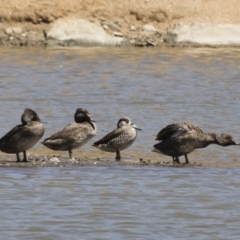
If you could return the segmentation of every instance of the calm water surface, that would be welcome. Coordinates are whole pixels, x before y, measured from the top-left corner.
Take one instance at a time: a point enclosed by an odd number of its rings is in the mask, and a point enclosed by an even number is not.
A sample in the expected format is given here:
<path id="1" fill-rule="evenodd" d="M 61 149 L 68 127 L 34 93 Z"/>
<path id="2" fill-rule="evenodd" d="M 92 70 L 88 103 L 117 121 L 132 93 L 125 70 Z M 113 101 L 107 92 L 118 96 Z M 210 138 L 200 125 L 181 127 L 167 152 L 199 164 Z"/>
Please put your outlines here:
<path id="1" fill-rule="evenodd" d="M 139 157 L 143 154 L 164 160 L 169 158 L 156 155 L 151 151 L 155 136 L 159 130 L 168 124 L 175 122 L 189 121 L 200 126 L 205 132 L 230 133 L 236 140 L 240 141 L 239 121 L 240 117 L 239 105 L 240 97 L 240 67 L 239 63 L 240 51 L 236 50 L 186 49 L 128 49 L 102 48 L 46 49 L 8 49 L 0 48 L 0 95 L 1 105 L 0 124 L 0 137 L 18 123 L 24 108 L 29 107 L 35 109 L 45 124 L 45 138 L 72 122 L 76 108 L 83 107 L 88 109 L 98 126 L 97 136 L 79 150 L 74 150 L 74 155 L 101 156 L 102 152 L 91 147 L 91 143 L 115 128 L 119 118 L 126 115 L 130 117 L 135 124 L 144 129 L 139 135 L 137 141 L 127 150 L 121 154 L 124 159 Z M 2 239 L 155 239 L 237 239 L 240 234 L 239 226 L 240 222 L 239 210 L 240 202 L 240 169 L 226 168 L 187 168 L 183 169 L 167 168 L 102 168 L 64 168 L 0 169 L 0 207 L 1 217 L 0 224 Z M 240 160 L 240 148 L 234 147 L 224 148 L 217 146 L 210 146 L 206 149 L 196 151 L 189 156 L 190 161 L 203 159 L 212 162 L 224 162 Z M 29 152 L 56 153 L 38 144 Z"/>
<path id="2" fill-rule="evenodd" d="M 1 218 L 0 223 L 1 239 L 101 239 L 225 239 L 238 239 L 240 232 L 239 226 L 240 222 L 240 181 L 239 177 L 240 169 L 200 168 L 150 168 L 116 167 L 112 168 L 96 167 L 82 167 L 77 168 L 46 168 L 18 169 L 10 168 L 0 169 L 0 184 L 1 188 L 0 199 Z"/>
<path id="3" fill-rule="evenodd" d="M 129 116 L 135 124 L 144 129 L 133 146 L 123 153 L 123 157 L 138 156 L 142 153 L 156 156 L 156 153 L 151 153 L 154 137 L 160 129 L 173 122 L 189 121 L 202 127 L 204 131 L 220 133 L 224 132 L 232 134 L 236 140 L 240 140 L 239 120 L 240 116 L 239 106 L 240 98 L 240 67 L 239 63 L 240 51 L 236 50 L 186 49 L 133 49 L 99 48 L 51 49 L 1 49 L 0 50 L 0 92 L 1 108 L 0 121 L 1 125 L 0 132 L 1 137 L 9 129 L 20 122 L 20 117 L 24 108 L 29 107 L 35 109 L 46 124 L 45 138 L 72 122 L 76 108 L 83 107 L 88 109 L 92 116 L 97 121 L 98 129 L 97 136 L 92 141 L 99 139 L 115 128 L 120 117 Z M 190 157 L 198 160 L 203 158 L 212 161 L 227 161 L 240 156 L 240 150 L 233 147 L 223 148 L 216 146 L 212 146 L 207 149 L 194 152 Z M 91 147 L 91 142 L 80 149 L 75 151 L 75 155 L 88 152 L 102 154 L 99 150 Z M 54 152 L 45 148 L 40 143 L 35 146 L 35 149 L 43 149 L 53 155 Z"/>

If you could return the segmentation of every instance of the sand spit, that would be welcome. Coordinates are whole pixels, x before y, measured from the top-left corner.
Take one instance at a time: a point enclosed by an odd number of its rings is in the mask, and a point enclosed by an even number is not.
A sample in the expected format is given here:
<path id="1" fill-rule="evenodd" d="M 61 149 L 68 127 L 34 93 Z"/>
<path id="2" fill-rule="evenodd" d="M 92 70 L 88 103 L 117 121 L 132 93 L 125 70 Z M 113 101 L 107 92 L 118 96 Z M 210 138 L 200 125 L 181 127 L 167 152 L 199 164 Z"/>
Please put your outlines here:
<path id="1" fill-rule="evenodd" d="M 22 167 L 26 168 L 31 167 L 87 167 L 85 166 L 92 167 L 110 167 L 117 166 L 126 167 L 130 166 L 135 167 L 143 167 L 147 166 L 158 167 L 173 167 L 177 168 L 186 167 L 190 168 L 195 167 L 225 167 L 223 168 L 230 167 L 240 167 L 240 161 L 235 160 L 227 162 L 205 161 L 206 160 L 193 162 L 195 161 L 190 159 L 190 164 L 181 163 L 179 164 L 173 163 L 169 158 L 169 161 L 163 161 L 159 158 L 157 159 L 149 157 L 139 158 L 140 159 L 133 158 L 129 159 L 122 159 L 121 161 L 117 161 L 113 158 L 99 158 L 101 157 L 93 158 L 89 158 L 85 157 L 81 158 L 69 159 L 68 157 L 64 157 L 53 155 L 45 155 L 47 156 L 33 154 L 28 156 L 28 162 L 16 162 L 15 155 L 0 155 L 0 167 Z"/>

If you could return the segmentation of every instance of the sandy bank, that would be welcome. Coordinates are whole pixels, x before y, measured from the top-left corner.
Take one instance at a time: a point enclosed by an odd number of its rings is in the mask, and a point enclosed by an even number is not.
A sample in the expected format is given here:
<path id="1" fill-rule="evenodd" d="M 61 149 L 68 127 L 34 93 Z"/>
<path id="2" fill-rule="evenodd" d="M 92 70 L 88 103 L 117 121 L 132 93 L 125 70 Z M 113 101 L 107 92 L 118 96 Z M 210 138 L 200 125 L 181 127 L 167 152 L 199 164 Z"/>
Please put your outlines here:
<path id="1" fill-rule="evenodd" d="M 126 46 L 136 46 L 140 47 L 151 46 L 195 46 L 197 47 L 240 46 L 240 2 L 237 0 L 224 1 L 220 0 L 211 1 L 203 0 L 188 0 L 184 1 L 176 0 L 171 1 L 165 0 L 161 1 L 153 0 L 138 1 L 134 0 L 113 1 L 109 0 L 73 0 L 69 1 L 61 0 L 44 1 L 28 0 L 10 0 L 1 2 L 0 13 L 0 45 L 5 46 L 79 46 L 89 45 Z"/>

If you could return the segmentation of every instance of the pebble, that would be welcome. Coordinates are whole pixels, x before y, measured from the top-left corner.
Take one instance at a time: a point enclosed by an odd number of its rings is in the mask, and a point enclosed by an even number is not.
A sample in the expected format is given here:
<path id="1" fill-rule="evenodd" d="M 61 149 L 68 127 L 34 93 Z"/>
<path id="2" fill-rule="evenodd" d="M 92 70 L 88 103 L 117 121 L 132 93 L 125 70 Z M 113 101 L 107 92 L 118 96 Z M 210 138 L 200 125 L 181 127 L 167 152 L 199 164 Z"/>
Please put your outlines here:
<path id="1" fill-rule="evenodd" d="M 22 31 L 21 27 L 10 27 L 5 29 L 5 33 L 8 35 L 18 34 L 22 33 Z"/>
<path id="2" fill-rule="evenodd" d="M 55 164 L 57 164 L 61 161 L 56 157 L 54 157 L 49 160 Z"/>
<path id="3" fill-rule="evenodd" d="M 117 37 L 123 37 L 123 34 L 120 32 L 113 32 L 113 35 Z"/>
<path id="4" fill-rule="evenodd" d="M 142 27 L 142 31 L 147 32 L 157 32 L 157 30 L 153 25 L 147 24 Z"/>
<path id="5" fill-rule="evenodd" d="M 154 46 L 154 48 L 157 44 L 158 43 L 150 40 L 146 40 L 147 46 Z"/>
<path id="6" fill-rule="evenodd" d="M 130 26 L 130 31 L 136 31 L 136 27 L 133 25 Z"/>
<path id="7" fill-rule="evenodd" d="M 108 26 L 104 24 L 103 26 L 102 26 L 104 30 L 109 30 L 109 27 Z"/>

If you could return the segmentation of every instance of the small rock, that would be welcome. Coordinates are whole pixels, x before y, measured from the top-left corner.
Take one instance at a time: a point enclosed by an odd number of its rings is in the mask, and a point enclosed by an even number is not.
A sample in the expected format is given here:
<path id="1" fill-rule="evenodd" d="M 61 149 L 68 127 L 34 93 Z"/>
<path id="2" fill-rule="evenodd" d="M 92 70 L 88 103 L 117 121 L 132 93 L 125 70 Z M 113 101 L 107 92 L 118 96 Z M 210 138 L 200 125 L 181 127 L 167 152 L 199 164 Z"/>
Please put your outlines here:
<path id="1" fill-rule="evenodd" d="M 115 20 L 114 23 L 115 24 L 119 26 L 119 27 L 123 27 L 122 26 L 124 22 L 124 20 L 120 18 L 119 18 Z"/>
<path id="2" fill-rule="evenodd" d="M 22 32 L 22 31 L 21 27 L 13 27 L 12 30 L 15 34 L 21 34 Z"/>
<path id="3" fill-rule="evenodd" d="M 43 40 L 45 39 L 44 34 L 43 32 L 30 31 L 26 33 L 25 36 L 26 38 L 34 41 L 38 41 Z"/>
<path id="4" fill-rule="evenodd" d="M 147 24 L 142 27 L 142 31 L 147 32 L 156 32 L 157 30 L 153 25 Z"/>
<path id="5" fill-rule="evenodd" d="M 8 35 L 18 34 L 22 33 L 22 31 L 21 27 L 10 27 L 5 29 L 5 33 Z"/>
<path id="6" fill-rule="evenodd" d="M 147 42 L 146 46 L 154 46 L 154 48 L 157 44 L 157 42 L 154 42 L 150 40 L 146 40 L 146 44 Z"/>
<path id="7" fill-rule="evenodd" d="M 131 41 L 130 39 L 130 44 L 133 44 L 134 45 L 136 41 L 133 39 Z"/>
<path id="8" fill-rule="evenodd" d="M 55 164 L 59 163 L 61 161 L 56 157 L 54 157 L 49 160 Z"/>
<path id="9" fill-rule="evenodd" d="M 134 46 L 141 47 L 145 47 L 146 46 L 146 42 L 144 41 L 138 40 L 140 41 L 136 41 L 134 44 Z"/>
<path id="10" fill-rule="evenodd" d="M 136 31 L 136 27 L 133 25 L 130 26 L 130 31 Z"/>
<path id="11" fill-rule="evenodd" d="M 113 35 L 117 37 L 123 37 L 123 34 L 120 32 L 113 32 Z"/>
<path id="12" fill-rule="evenodd" d="M 106 18 L 102 17 L 101 17 L 97 19 L 101 22 L 107 21 L 106 20 Z"/>
<path id="13" fill-rule="evenodd" d="M 121 27 L 118 25 L 112 22 L 105 22 L 104 25 L 107 25 L 109 29 L 113 31 L 120 32 L 121 31 Z"/>
<path id="14" fill-rule="evenodd" d="M 72 164 L 79 162 L 74 158 L 68 160 L 72 163 L 74 163 Z"/>
<path id="15" fill-rule="evenodd" d="M 104 24 L 103 26 L 102 26 L 104 30 L 109 30 L 109 27 L 108 26 Z"/>
<path id="16" fill-rule="evenodd" d="M 7 28 L 6 27 L 5 32 L 7 35 L 12 35 L 13 33 L 12 28 Z"/>
<path id="17" fill-rule="evenodd" d="M 166 33 L 163 37 L 163 42 L 169 44 L 175 44 L 177 41 L 177 35 L 172 33 L 168 33 L 170 32 Z"/>

